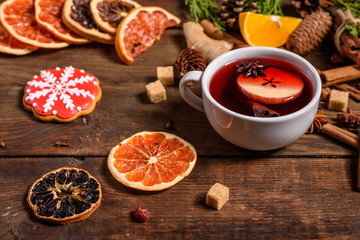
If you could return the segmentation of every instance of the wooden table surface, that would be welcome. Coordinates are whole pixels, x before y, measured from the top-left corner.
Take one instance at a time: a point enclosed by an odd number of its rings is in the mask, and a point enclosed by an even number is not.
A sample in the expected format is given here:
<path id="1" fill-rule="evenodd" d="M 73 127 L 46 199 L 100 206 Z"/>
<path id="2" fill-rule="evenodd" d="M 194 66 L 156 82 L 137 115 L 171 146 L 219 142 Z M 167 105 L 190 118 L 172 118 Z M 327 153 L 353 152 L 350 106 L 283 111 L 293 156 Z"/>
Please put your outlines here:
<path id="1" fill-rule="evenodd" d="M 56 50 L 41 49 L 29 55 L 20 57 L 0 54 L 0 139 L 2 144 L 0 148 L 0 239 L 309 239 L 360 239 L 360 192 L 356 190 L 357 178 L 357 162 L 359 151 L 320 133 L 305 135 L 289 146 L 275 151 L 258 152 L 242 149 L 223 140 L 211 127 L 204 114 L 187 105 L 179 95 L 177 78 L 175 86 L 166 87 L 168 101 L 156 104 L 149 103 L 144 85 L 156 79 L 156 67 L 173 65 L 178 54 L 186 45 L 181 26 L 166 31 L 160 40 L 138 57 L 132 65 L 126 66 L 120 62 L 113 46 L 95 43 Z M 109 171 L 106 163 L 109 150 L 123 139 L 143 130 L 168 132 L 178 135 L 193 144 L 198 154 L 198 160 L 191 174 L 176 185 L 164 191 L 153 193 L 145 193 L 131 190 L 115 180 Z M 103 96 L 93 112 L 70 123 L 40 122 L 22 106 L 22 99 L 25 83 L 41 70 L 69 65 L 86 70 L 100 78 Z M 86 220 L 64 226 L 49 224 L 37 220 L 26 202 L 27 191 L 34 181 L 47 172 L 65 166 L 75 166 L 88 170 L 99 180 L 103 188 L 103 198 L 101 206 Z M 205 195 L 216 181 L 230 187 L 230 199 L 219 212 L 205 204 Z M 315 67 L 324 70 L 336 67 L 328 59 L 335 51 L 327 39 L 319 48 L 306 57 Z M 140 4 L 161 6 L 178 16 L 184 21 L 189 18 L 183 1 L 158 1 L 142 0 Z M 132 215 L 134 209 L 139 206 L 147 208 L 152 214 L 150 220 L 144 223 L 137 222 Z M 336 113 L 323 108 L 318 111 L 327 114 L 332 123 L 341 126 L 335 119 Z M 360 110 L 359 104 L 350 99 L 350 105 L 353 110 Z M 165 125 L 171 119 L 174 128 L 168 130 Z M 56 146 L 59 141 L 67 145 L 62 147 Z M 352 132 L 358 133 L 360 129 L 351 129 Z"/>

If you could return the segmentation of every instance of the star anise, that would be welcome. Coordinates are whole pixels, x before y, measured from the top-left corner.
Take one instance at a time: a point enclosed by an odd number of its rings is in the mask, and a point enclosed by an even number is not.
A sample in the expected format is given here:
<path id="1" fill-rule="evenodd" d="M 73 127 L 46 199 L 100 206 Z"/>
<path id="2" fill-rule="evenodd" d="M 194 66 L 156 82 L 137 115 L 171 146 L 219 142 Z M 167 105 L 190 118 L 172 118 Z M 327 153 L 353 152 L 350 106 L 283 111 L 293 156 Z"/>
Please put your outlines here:
<path id="1" fill-rule="evenodd" d="M 325 124 L 329 123 L 329 120 L 328 120 L 326 115 L 319 113 L 317 113 L 310 127 L 306 132 L 308 134 L 310 134 L 314 132 L 314 130 L 320 131 Z"/>
<path id="2" fill-rule="evenodd" d="M 360 126 L 360 112 L 352 111 L 349 107 L 349 113 L 338 113 L 337 116 L 337 120 L 342 123 L 347 125 L 348 127 L 352 128 L 356 128 Z"/>
<path id="3" fill-rule="evenodd" d="M 244 62 L 236 64 L 237 72 L 241 74 L 244 73 L 244 75 L 246 78 L 251 76 L 255 78 L 258 76 L 264 76 L 265 78 L 266 74 L 265 75 L 264 70 L 268 67 L 261 64 L 260 65 L 260 60 L 256 60 L 258 61 L 252 61 Z"/>

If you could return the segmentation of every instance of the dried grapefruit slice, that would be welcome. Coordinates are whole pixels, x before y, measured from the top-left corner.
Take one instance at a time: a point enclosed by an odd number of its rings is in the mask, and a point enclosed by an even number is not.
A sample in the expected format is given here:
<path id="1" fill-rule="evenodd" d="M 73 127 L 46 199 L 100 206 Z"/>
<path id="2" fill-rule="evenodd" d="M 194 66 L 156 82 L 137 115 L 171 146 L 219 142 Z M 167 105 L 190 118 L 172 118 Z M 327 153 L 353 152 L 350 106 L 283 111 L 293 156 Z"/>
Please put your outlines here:
<path id="1" fill-rule="evenodd" d="M 115 39 L 114 35 L 101 31 L 95 23 L 92 16 L 90 8 L 90 0 L 65 0 L 63 7 L 62 15 L 62 19 L 66 26 L 76 33 L 85 38 L 102 43 L 109 44 L 113 44 Z"/>
<path id="2" fill-rule="evenodd" d="M 49 172 L 44 175 L 33 183 L 29 190 L 27 200 L 30 207 L 34 212 L 35 216 L 40 219 L 49 222 L 57 223 L 63 225 L 79 221 L 89 217 L 101 204 L 102 194 L 101 186 L 97 179 L 85 170 L 73 167 L 64 167 Z"/>
<path id="3" fill-rule="evenodd" d="M 89 40 L 78 35 L 73 32 L 63 23 L 61 18 L 63 5 L 66 0 L 35 0 L 34 7 L 35 5 L 35 18 L 37 23 L 50 32 L 55 36 L 63 40 L 73 44 L 82 44 L 89 43 Z"/>
<path id="4" fill-rule="evenodd" d="M 70 44 L 59 39 L 55 37 L 47 31 L 43 29 L 40 25 L 38 25 L 35 19 L 34 9 L 34 5 L 32 0 L 7 0 L 2 3 L 0 7 L 0 18 L 1 22 L 5 28 L 9 31 L 12 36 L 16 38 L 20 41 L 34 46 L 46 48 L 61 48 L 69 46 Z"/>
<path id="5" fill-rule="evenodd" d="M 26 44 L 18 40 L 12 36 L 11 35 L 3 26 L 0 21 L 0 52 L 8 54 L 19 55 L 25 55 L 30 53 L 38 49 L 40 48 L 30 45 Z"/>
<path id="6" fill-rule="evenodd" d="M 159 7 L 140 7 L 132 10 L 129 13 L 120 23 L 117 28 L 116 35 L 115 45 L 118 56 L 125 64 L 131 64 L 136 56 L 145 51 L 152 46 L 155 40 L 159 40 L 165 29 L 179 24 L 181 20 L 172 14 Z"/>
<path id="7" fill-rule="evenodd" d="M 116 179 L 125 185 L 132 188 L 148 191 L 159 191 L 170 187 L 177 183 L 190 174 L 197 160 L 197 155 L 193 146 L 189 143 L 175 135 L 163 132 L 149 132 L 145 131 L 136 134 L 123 141 L 118 145 L 112 148 L 108 157 L 108 166 L 111 172 Z"/>
<path id="8" fill-rule="evenodd" d="M 91 0 L 90 5 L 91 12 L 94 20 L 97 26 L 102 29 L 102 30 L 111 34 L 116 34 L 116 29 L 119 24 L 123 18 L 127 16 L 130 11 L 134 8 L 142 6 L 140 4 L 134 1 L 130 0 Z"/>

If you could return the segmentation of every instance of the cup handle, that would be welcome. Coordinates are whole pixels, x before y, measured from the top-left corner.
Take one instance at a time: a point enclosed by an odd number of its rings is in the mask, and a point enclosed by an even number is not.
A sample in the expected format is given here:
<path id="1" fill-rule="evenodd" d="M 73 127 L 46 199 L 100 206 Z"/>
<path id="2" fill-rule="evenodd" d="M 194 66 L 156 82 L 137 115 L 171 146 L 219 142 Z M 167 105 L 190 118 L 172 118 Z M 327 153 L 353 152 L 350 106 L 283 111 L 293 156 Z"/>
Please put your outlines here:
<path id="1" fill-rule="evenodd" d="M 200 82 L 201 84 L 201 79 L 203 72 L 201 71 L 191 71 L 187 73 L 186 73 L 180 81 L 179 85 L 179 89 L 181 97 L 191 106 L 196 109 L 202 112 L 205 112 L 203 104 L 203 100 L 193 93 L 189 88 L 187 84 L 187 82 L 191 81 Z"/>

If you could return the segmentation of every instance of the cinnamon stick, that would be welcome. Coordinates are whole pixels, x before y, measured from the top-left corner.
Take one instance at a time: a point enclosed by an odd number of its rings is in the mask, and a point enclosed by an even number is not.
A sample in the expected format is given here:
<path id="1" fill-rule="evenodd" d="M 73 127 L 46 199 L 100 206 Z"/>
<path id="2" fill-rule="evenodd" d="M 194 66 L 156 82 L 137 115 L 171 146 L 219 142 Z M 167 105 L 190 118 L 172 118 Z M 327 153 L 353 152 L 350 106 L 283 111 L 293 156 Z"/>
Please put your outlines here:
<path id="1" fill-rule="evenodd" d="M 324 125 L 323 124 L 322 131 L 325 135 L 326 134 L 355 148 L 360 149 L 360 136 L 343 129 L 329 123 L 328 123 Z"/>
<path id="2" fill-rule="evenodd" d="M 326 87 L 359 79 L 360 79 L 360 65 L 351 65 L 349 66 L 341 67 L 333 69 L 322 71 L 319 73 L 322 78 L 325 82 L 322 87 Z"/>
<path id="3" fill-rule="evenodd" d="M 357 170 L 357 189 L 360 190 L 360 149 L 359 151 L 358 159 Z"/>
<path id="4" fill-rule="evenodd" d="M 267 117 L 265 118 L 272 117 L 278 117 L 280 116 L 279 113 L 276 112 L 257 102 L 253 101 L 250 100 L 250 104 L 252 105 L 252 109 L 256 117 Z"/>
<path id="5" fill-rule="evenodd" d="M 341 84 L 334 85 L 334 87 L 344 91 L 349 92 L 349 96 L 353 99 L 358 102 L 360 101 L 360 90 L 357 89 L 345 83 Z"/>
<path id="6" fill-rule="evenodd" d="M 233 49 L 234 48 L 238 48 L 246 47 L 250 46 L 248 45 L 243 41 L 239 39 L 236 38 L 230 34 L 226 32 L 220 33 L 218 29 L 209 21 L 205 19 L 203 19 L 200 23 L 200 24 L 203 28 L 205 33 L 210 37 L 217 40 L 224 40 L 230 42 L 232 42 L 234 45 Z"/>

